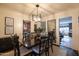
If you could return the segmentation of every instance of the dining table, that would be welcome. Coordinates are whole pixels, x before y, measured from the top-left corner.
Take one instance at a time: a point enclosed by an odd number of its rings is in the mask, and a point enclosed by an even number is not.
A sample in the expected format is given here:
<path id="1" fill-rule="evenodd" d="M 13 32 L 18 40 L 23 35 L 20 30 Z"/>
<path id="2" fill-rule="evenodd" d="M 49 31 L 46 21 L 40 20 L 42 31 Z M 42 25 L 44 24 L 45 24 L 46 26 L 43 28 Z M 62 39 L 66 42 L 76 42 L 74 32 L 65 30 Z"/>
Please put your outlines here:
<path id="1" fill-rule="evenodd" d="M 41 43 L 35 42 L 35 40 L 36 39 L 32 38 L 28 41 L 30 42 L 27 41 L 23 44 L 25 47 L 29 49 L 33 47 L 38 45 L 39 44 Z M 40 38 L 41 42 L 44 42 L 48 40 L 49 42 L 48 37 L 48 35 L 41 35 Z"/>

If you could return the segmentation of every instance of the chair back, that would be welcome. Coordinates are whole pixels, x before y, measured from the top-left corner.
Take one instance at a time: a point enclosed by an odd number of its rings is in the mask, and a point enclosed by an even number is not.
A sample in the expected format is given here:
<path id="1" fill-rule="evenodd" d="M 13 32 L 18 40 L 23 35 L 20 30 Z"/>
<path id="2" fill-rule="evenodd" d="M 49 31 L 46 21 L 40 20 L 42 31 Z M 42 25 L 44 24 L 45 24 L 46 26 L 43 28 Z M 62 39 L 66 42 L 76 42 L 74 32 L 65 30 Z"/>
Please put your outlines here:
<path id="1" fill-rule="evenodd" d="M 38 53 L 39 51 L 38 55 L 41 55 L 47 51 L 46 48 L 47 50 L 48 44 L 48 40 L 47 42 L 46 37 L 43 37 L 39 34 L 37 34 L 35 38 L 35 44 L 37 44 L 37 47 L 34 49 L 38 49 Z"/>
<path id="2" fill-rule="evenodd" d="M 14 49 L 14 56 L 20 56 L 20 51 L 19 42 L 18 38 L 19 40 L 19 35 L 18 37 L 15 33 L 15 35 L 11 36 L 12 42 Z"/>
<path id="3" fill-rule="evenodd" d="M 46 56 L 50 55 L 49 54 L 49 41 L 48 36 L 44 35 L 46 36 L 42 36 L 42 40 L 45 42 L 43 42 L 44 46 L 44 51 Z"/>

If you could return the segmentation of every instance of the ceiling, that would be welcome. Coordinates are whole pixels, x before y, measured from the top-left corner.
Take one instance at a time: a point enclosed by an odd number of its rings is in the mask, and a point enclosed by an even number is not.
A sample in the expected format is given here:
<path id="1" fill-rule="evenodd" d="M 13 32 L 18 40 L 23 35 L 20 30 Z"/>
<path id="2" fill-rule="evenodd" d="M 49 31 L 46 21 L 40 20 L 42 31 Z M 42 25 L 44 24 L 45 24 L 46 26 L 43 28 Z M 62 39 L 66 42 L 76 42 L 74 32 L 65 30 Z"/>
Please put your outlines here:
<path id="1" fill-rule="evenodd" d="M 40 15 L 40 13 L 44 16 L 45 16 L 56 13 L 63 11 L 66 11 L 67 10 L 79 8 L 79 4 L 77 3 L 52 3 L 46 4 L 47 3 L 43 4 L 39 4 L 39 6 L 40 6 L 38 10 Z M 26 3 L 0 3 L 0 8 L 3 8 L 1 7 L 6 8 L 16 11 L 29 15 L 33 14 L 31 13 L 36 14 L 36 4 L 31 3 L 33 4 L 29 3 L 24 4 Z"/>

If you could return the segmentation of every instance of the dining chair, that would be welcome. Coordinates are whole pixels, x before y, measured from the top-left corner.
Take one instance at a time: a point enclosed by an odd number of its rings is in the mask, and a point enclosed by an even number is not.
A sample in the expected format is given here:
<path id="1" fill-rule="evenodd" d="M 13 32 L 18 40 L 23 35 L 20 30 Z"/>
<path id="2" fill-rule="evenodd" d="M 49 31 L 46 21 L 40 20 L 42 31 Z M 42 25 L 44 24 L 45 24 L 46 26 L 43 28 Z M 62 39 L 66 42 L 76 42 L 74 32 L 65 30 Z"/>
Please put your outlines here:
<path id="1" fill-rule="evenodd" d="M 51 49 L 52 53 L 53 53 L 53 37 L 51 31 L 49 31 L 48 34 L 49 45 Z"/>
<path id="2" fill-rule="evenodd" d="M 48 52 L 47 47 L 48 47 L 47 44 L 48 42 L 44 39 L 46 38 L 41 38 L 41 37 L 40 33 L 38 36 L 38 33 L 35 37 L 35 44 L 38 44 L 36 46 L 32 48 L 32 51 L 33 55 L 39 55 L 40 56 L 44 54 L 47 55 L 50 55 L 48 54 L 47 54 L 47 50 Z"/>
<path id="3" fill-rule="evenodd" d="M 19 40 L 18 42 L 19 37 L 19 35 L 18 37 L 15 33 L 15 35 L 11 36 L 12 42 L 14 49 L 14 56 L 20 56 L 20 50 L 19 47 L 20 49 L 19 44 Z"/>
<path id="4" fill-rule="evenodd" d="M 14 56 L 24 56 L 31 55 L 32 54 L 32 50 L 30 49 L 28 49 L 24 46 L 25 45 L 20 42 L 19 42 L 18 38 L 19 40 L 19 36 L 15 35 L 13 36 L 11 36 L 13 47 L 14 45 Z M 21 46 L 20 47 L 20 45 L 21 45 Z"/>

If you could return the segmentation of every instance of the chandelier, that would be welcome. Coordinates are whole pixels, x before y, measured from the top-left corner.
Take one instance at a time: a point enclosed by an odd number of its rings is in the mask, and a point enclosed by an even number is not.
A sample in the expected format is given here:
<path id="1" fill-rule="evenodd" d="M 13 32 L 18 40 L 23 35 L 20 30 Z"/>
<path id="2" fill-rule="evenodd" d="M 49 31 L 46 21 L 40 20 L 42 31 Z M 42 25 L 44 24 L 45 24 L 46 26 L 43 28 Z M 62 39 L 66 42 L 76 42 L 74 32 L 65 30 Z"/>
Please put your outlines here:
<path id="1" fill-rule="evenodd" d="M 32 20 L 36 22 L 41 21 L 42 17 L 41 18 L 41 14 L 39 14 L 39 10 L 37 9 L 39 9 L 39 5 L 37 3 L 36 8 L 36 14 L 32 14 Z"/>

